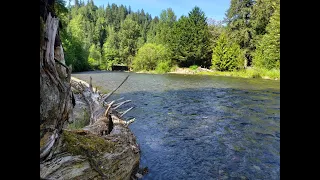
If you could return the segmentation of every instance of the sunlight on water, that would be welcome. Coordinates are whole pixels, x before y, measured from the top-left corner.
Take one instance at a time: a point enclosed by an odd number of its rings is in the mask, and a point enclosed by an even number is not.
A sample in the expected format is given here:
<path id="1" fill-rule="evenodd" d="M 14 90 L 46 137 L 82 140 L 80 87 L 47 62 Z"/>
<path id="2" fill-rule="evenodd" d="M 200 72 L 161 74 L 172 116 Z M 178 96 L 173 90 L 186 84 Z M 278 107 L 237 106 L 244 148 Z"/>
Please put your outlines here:
<path id="1" fill-rule="evenodd" d="M 135 117 L 136 121 L 129 126 L 136 136 L 141 149 L 141 166 L 148 166 L 150 172 L 142 179 L 171 179 L 253 179 L 280 179 L 280 81 L 257 79 L 250 79 L 226 77 L 180 75 L 159 75 L 130 73 L 129 78 L 112 98 L 124 97 L 133 101 L 122 108 L 124 109 L 134 106 L 133 110 L 126 114 L 125 118 Z M 119 72 L 85 72 L 72 75 L 88 82 L 90 75 L 93 79 L 93 85 L 108 90 L 115 88 L 128 73 Z"/>

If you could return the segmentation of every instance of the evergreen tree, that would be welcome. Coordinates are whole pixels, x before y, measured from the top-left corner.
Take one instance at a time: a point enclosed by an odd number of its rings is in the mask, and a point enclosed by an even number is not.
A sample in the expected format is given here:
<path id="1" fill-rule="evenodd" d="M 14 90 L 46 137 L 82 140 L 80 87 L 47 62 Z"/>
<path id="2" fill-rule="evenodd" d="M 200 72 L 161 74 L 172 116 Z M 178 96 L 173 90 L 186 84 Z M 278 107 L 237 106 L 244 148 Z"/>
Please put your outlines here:
<path id="1" fill-rule="evenodd" d="M 228 31 L 231 38 L 240 45 L 241 49 L 245 52 L 245 56 L 247 61 L 246 65 L 250 66 L 251 65 L 252 53 L 253 49 L 254 51 L 254 45 L 252 40 L 254 36 L 254 28 L 253 30 L 251 19 L 253 6 L 254 4 L 254 0 L 231 0 L 231 3 L 226 15 L 228 24 L 227 23 L 228 29 Z"/>
<path id="2" fill-rule="evenodd" d="M 274 3 L 275 9 L 274 14 L 271 16 L 270 21 L 266 28 L 267 32 L 262 38 L 262 39 L 258 45 L 255 54 L 254 52 L 254 57 L 253 62 L 255 67 L 260 67 L 270 69 L 274 68 L 276 69 L 280 69 L 280 4 L 278 3 Z"/>
<path id="3" fill-rule="evenodd" d="M 228 39 L 226 33 L 222 33 L 219 38 L 213 50 L 212 61 L 212 68 L 221 71 L 231 71 L 239 69 L 244 66 L 244 58 L 239 46 L 239 45 L 233 42 Z"/>
<path id="4" fill-rule="evenodd" d="M 190 13 L 188 17 L 182 16 L 174 28 L 174 37 L 172 37 L 173 41 L 171 48 L 173 50 L 174 58 L 179 62 L 181 66 L 187 67 L 192 65 L 196 65 L 208 67 L 211 63 L 211 54 L 212 52 L 210 42 L 210 35 L 204 12 L 198 7 L 194 7 Z"/>
<path id="5" fill-rule="evenodd" d="M 135 56 L 137 49 L 137 41 L 140 35 L 138 22 L 134 21 L 133 21 L 131 17 L 127 16 L 127 17 L 121 25 L 121 28 L 119 32 L 119 39 L 120 41 L 119 52 L 121 60 L 121 63 L 125 63 L 125 64 L 130 66 L 133 58 Z"/>
<path id="6" fill-rule="evenodd" d="M 119 64 L 120 63 L 119 46 L 119 40 L 118 36 L 113 27 L 109 26 L 108 29 L 108 37 L 106 41 L 103 46 L 103 50 L 104 54 L 103 56 L 104 58 L 103 63 L 104 69 L 111 69 L 111 66 L 115 64 Z"/>
<path id="7" fill-rule="evenodd" d="M 173 28 L 174 24 L 176 21 L 176 16 L 172 9 L 170 8 L 166 9 L 168 10 L 163 10 L 160 15 L 159 24 L 157 27 L 155 40 L 156 42 L 156 43 L 165 45 L 165 46 L 169 47 L 173 38 L 174 34 L 173 33 Z"/>
<path id="8" fill-rule="evenodd" d="M 157 33 L 158 23 L 159 25 L 159 20 L 158 16 L 155 16 L 153 20 L 152 18 L 150 25 L 149 24 L 149 29 L 147 33 L 147 37 L 146 42 L 149 43 L 154 43 L 156 42 L 155 38 Z"/>
<path id="9" fill-rule="evenodd" d="M 264 35 L 267 31 L 266 32 L 266 27 L 270 20 L 271 15 L 273 14 L 275 10 L 275 5 L 273 4 L 280 4 L 280 0 L 257 0 L 253 7 L 252 14 L 252 26 L 255 31 L 255 35 Z"/>

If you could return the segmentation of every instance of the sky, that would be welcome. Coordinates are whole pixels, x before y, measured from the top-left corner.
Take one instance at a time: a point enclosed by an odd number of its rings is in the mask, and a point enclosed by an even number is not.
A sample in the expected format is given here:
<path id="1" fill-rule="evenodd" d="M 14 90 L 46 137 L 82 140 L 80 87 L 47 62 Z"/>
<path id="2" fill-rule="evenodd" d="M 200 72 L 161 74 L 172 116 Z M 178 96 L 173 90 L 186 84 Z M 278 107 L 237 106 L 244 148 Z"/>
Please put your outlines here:
<path id="1" fill-rule="evenodd" d="M 113 3 L 120 5 L 122 4 L 128 7 L 131 6 L 131 10 L 136 12 L 139 9 L 144 9 L 144 12 L 152 15 L 152 17 L 158 16 L 159 17 L 162 10 L 164 10 L 168 8 L 172 8 L 175 13 L 178 19 L 182 14 L 187 16 L 194 6 L 198 6 L 205 14 L 208 18 L 212 18 L 215 20 L 221 20 L 225 17 L 225 13 L 230 5 L 230 0 L 94 0 L 94 4 L 98 6 L 104 5 L 105 8 L 109 2 L 110 6 Z"/>

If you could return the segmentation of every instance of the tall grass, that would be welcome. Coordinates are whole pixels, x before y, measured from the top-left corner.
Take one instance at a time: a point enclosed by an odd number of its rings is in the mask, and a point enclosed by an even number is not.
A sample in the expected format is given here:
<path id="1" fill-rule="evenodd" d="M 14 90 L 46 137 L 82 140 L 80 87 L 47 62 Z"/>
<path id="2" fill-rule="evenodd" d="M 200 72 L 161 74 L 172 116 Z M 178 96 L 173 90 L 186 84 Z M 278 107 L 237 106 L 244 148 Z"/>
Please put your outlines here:
<path id="1" fill-rule="evenodd" d="M 240 71 L 223 72 L 219 71 L 207 72 L 199 72 L 196 74 L 205 75 L 209 75 L 226 76 L 230 76 L 248 78 L 255 78 L 274 79 L 280 79 L 280 70 L 274 69 L 270 70 L 258 68 L 248 68 L 250 69 L 238 70 Z"/>

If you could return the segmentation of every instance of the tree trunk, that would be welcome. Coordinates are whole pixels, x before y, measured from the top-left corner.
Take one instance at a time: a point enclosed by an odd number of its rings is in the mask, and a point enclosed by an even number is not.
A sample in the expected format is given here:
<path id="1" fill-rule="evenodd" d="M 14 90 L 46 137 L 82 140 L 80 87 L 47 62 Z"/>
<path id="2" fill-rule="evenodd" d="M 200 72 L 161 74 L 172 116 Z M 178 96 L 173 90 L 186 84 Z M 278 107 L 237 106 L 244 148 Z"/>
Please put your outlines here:
<path id="1" fill-rule="evenodd" d="M 40 36 L 40 161 L 44 160 L 55 146 L 56 146 L 64 124 L 69 117 L 69 115 L 72 111 L 72 106 L 71 99 L 72 95 L 70 82 L 71 74 L 71 69 L 64 64 L 63 49 L 61 44 L 55 44 L 58 33 L 58 28 L 59 22 L 58 18 L 52 17 L 52 13 L 48 10 L 52 7 L 54 2 L 51 1 L 52 5 L 47 3 L 49 2 L 40 0 L 40 8 L 42 3 L 44 3 L 43 7 L 45 8 L 44 12 L 48 12 L 42 16 L 40 10 L 40 29 L 42 29 Z"/>
<path id="2" fill-rule="evenodd" d="M 134 179 L 140 174 L 134 176 L 139 167 L 140 151 L 135 137 L 128 128 L 128 124 L 135 120 L 126 121 L 120 118 L 132 108 L 119 114 L 115 109 L 123 104 L 127 101 L 114 104 L 115 101 L 110 102 L 104 107 L 105 101 L 115 90 L 121 86 L 127 78 L 113 91 L 109 94 L 103 95 L 93 88 L 91 82 L 88 84 L 79 80 L 71 79 L 71 67 L 65 66 L 64 55 L 62 45 L 59 39 L 59 20 L 54 14 L 53 10 L 54 0 L 40 0 L 40 178 L 45 179 Z M 88 126 L 78 130 L 69 130 L 64 128 L 73 114 L 73 106 L 78 103 L 86 105 L 89 110 L 90 122 Z M 75 88 L 81 95 L 73 95 L 72 88 Z"/>

